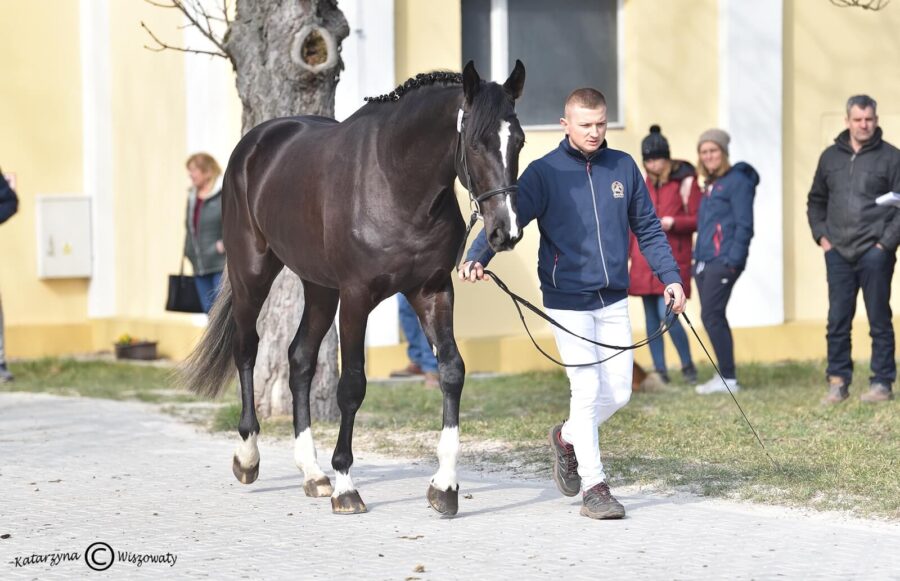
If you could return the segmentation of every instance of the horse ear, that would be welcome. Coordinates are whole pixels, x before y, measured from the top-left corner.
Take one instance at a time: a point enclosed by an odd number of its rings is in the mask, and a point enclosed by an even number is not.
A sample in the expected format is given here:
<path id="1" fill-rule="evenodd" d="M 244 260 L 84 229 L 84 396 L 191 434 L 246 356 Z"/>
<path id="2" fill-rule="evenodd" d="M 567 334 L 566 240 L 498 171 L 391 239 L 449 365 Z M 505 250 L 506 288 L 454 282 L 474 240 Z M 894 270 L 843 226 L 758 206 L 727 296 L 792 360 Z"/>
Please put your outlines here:
<path id="1" fill-rule="evenodd" d="M 503 86 L 506 91 L 514 100 L 519 98 L 522 94 L 525 80 L 525 69 L 523 63 L 517 58 L 514 69 L 506 81 Z"/>
<path id="2" fill-rule="evenodd" d="M 471 59 L 466 65 L 463 71 L 463 88 L 467 103 L 471 105 L 479 89 L 481 81 L 480 77 L 475 68 L 474 62 Z"/>

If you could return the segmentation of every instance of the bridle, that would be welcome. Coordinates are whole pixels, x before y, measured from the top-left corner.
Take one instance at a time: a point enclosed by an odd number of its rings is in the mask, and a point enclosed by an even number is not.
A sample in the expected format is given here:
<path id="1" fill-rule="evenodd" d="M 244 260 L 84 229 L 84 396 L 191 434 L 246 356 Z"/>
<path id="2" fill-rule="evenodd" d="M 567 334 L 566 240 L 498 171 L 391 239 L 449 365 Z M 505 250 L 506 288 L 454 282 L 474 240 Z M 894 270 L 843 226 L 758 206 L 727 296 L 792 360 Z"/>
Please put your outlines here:
<path id="1" fill-rule="evenodd" d="M 464 253 L 466 244 L 471 231 L 478 219 L 483 219 L 481 204 L 492 197 L 509 192 L 514 192 L 518 190 L 517 184 L 512 184 L 489 190 L 475 195 L 473 180 L 468 168 L 465 143 L 466 121 L 468 114 L 460 107 L 457 117 L 457 133 L 456 152 L 454 158 L 456 172 L 469 195 L 472 213 L 470 217 L 462 243 L 458 251 L 454 267 L 458 267 Z"/>

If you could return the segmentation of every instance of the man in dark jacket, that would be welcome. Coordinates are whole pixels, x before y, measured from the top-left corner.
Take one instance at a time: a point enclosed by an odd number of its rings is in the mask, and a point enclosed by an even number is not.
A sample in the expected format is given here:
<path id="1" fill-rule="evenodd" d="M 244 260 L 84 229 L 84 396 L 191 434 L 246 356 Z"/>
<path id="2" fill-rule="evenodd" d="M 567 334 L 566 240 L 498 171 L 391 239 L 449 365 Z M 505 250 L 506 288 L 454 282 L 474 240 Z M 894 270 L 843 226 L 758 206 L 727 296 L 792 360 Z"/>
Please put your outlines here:
<path id="1" fill-rule="evenodd" d="M 829 309 L 827 327 L 827 376 L 829 390 L 823 402 L 838 403 L 848 398 L 852 379 L 851 330 L 858 292 L 861 287 L 867 312 L 872 342 L 870 389 L 859 398 L 864 402 L 881 402 L 893 399 L 892 384 L 896 377 L 895 342 L 891 308 L 889 303 L 896 249 L 900 240 L 900 220 L 894 207 L 876 205 L 876 197 L 891 191 L 900 191 L 900 150 L 882 140 L 882 132 L 878 125 L 875 100 L 866 95 L 858 95 L 847 100 L 846 128 L 824 152 L 820 158 L 808 199 L 808 218 L 814 239 L 825 253 L 829 294 Z"/>
<path id="2" fill-rule="evenodd" d="M 10 186 L 0 171 L 0 224 L 4 223 L 8 219 L 15 214 L 18 208 L 18 199 L 15 192 Z M 4 340 L 4 327 L 2 307 L 2 301 L 0 301 L 0 383 L 5 383 L 13 380 L 13 376 L 8 370 L 5 357 Z"/>
<path id="3" fill-rule="evenodd" d="M 545 308 L 549 315 L 576 334 L 610 345 L 629 345 L 632 340 L 627 306 L 629 230 L 635 233 L 640 249 L 661 282 L 676 314 L 683 311 L 685 299 L 680 273 L 636 163 L 629 155 L 606 147 L 606 100 L 600 92 L 593 89 L 578 89 L 569 96 L 561 124 L 567 134 L 556 149 L 530 164 L 518 181 L 517 222 L 520 229 L 536 218 L 540 234 L 538 272 Z M 625 508 L 611 495 L 600 457 L 598 427 L 630 400 L 633 352 L 627 351 L 603 364 L 567 368 L 571 391 L 569 420 L 550 429 L 549 438 L 555 461 L 553 476 L 560 491 L 568 497 L 583 492 L 582 515 L 598 519 L 623 518 Z M 584 364 L 607 358 L 617 352 L 582 341 L 554 328 L 557 345 L 564 364 Z M 459 277 L 472 282 L 485 278 L 483 267 L 493 256 L 482 231 L 473 243 Z"/>

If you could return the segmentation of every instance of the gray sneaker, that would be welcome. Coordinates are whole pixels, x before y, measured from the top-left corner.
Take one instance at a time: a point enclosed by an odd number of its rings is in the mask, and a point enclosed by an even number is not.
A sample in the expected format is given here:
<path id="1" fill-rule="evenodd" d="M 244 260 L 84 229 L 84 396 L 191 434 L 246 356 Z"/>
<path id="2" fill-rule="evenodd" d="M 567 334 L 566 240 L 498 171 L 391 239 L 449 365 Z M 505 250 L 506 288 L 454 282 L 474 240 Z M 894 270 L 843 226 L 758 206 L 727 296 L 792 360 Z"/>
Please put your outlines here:
<path id="1" fill-rule="evenodd" d="M 4 383 L 13 382 L 14 378 L 13 374 L 9 371 L 5 363 L 0 363 L 0 383 Z"/>
<path id="2" fill-rule="evenodd" d="M 581 479 L 577 472 L 578 465 L 573 446 L 563 441 L 561 435 L 562 423 L 550 428 L 549 439 L 553 464 L 553 478 L 558 488 L 562 494 L 569 497 L 574 496 L 580 491 Z"/>
<path id="3" fill-rule="evenodd" d="M 625 515 L 625 510 L 623 506 L 611 493 L 609 487 L 605 481 L 596 485 L 583 493 L 583 505 L 579 514 L 595 519 L 622 519 Z"/>
<path id="4" fill-rule="evenodd" d="M 877 382 L 870 383 L 870 390 L 860 396 L 860 401 L 870 403 L 876 403 L 889 401 L 894 399 L 894 395 L 889 384 Z"/>
<path id="5" fill-rule="evenodd" d="M 849 396 L 849 384 L 844 378 L 837 376 L 829 376 L 828 379 L 829 390 L 825 397 L 823 398 L 822 403 L 831 405 L 840 403 L 846 400 Z"/>

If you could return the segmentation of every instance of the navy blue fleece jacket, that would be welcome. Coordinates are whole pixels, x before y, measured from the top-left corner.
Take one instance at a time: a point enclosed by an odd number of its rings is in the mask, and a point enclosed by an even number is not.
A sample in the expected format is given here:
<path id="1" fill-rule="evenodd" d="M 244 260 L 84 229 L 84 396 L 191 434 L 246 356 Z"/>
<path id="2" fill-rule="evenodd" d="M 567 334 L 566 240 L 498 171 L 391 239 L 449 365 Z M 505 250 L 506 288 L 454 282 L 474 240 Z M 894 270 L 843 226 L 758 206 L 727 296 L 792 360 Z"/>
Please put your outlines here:
<path id="1" fill-rule="evenodd" d="M 517 215 L 520 229 L 537 218 L 540 235 L 538 271 L 545 307 L 572 310 L 593 310 L 626 298 L 628 285 L 629 229 L 635 233 L 642 253 L 663 284 L 682 283 L 679 270 L 661 227 L 638 167 L 629 154 L 605 146 L 587 158 L 564 138 L 557 148 L 529 165 L 518 180 Z M 466 260 L 476 260 L 486 266 L 494 255 L 482 231 L 474 241 Z"/>

